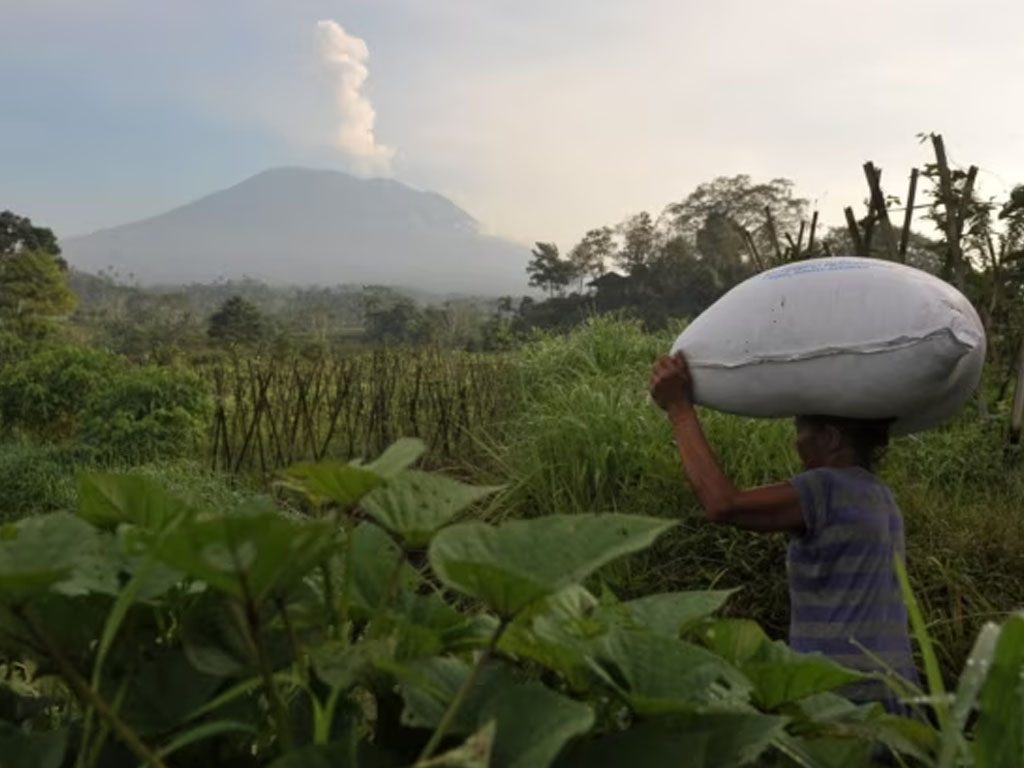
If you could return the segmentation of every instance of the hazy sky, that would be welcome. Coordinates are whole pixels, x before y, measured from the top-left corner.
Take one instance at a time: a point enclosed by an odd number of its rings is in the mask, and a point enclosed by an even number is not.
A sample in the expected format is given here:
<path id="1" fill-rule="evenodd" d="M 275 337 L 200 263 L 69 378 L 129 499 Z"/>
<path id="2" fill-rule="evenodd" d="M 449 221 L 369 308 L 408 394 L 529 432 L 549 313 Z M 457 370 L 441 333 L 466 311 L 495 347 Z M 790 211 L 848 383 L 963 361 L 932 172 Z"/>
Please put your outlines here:
<path id="1" fill-rule="evenodd" d="M 476 216 L 487 230 L 525 241 L 553 240 L 567 248 L 588 228 L 617 221 L 644 208 L 656 212 L 715 175 L 787 176 L 833 221 L 865 195 L 861 164 L 870 158 L 883 168 L 885 191 L 903 195 L 909 167 L 930 157 L 914 135 L 933 130 L 944 133 L 953 163 L 980 165 L 982 189 L 995 195 L 1024 180 L 1024 42 L 1024 3 L 1020 0 L 858 0 L 716 0 L 110 0 L 0 0 L 0 70 L 5 74 L 0 109 L 0 209 L 9 207 L 68 236 L 150 215 L 277 165 L 305 165 L 382 174 L 446 194 Z"/>

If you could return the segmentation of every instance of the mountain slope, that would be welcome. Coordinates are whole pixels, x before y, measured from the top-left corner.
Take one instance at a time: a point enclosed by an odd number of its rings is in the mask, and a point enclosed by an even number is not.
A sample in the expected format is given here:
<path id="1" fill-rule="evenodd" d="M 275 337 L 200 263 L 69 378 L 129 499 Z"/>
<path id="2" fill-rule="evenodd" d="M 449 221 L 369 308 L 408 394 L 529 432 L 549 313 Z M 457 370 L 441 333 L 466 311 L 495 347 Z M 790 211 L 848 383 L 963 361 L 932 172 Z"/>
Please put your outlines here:
<path id="1" fill-rule="evenodd" d="M 61 241 L 67 260 L 78 270 L 93 271 L 113 268 L 122 275 L 133 274 L 143 283 L 186 283 L 247 276 L 273 283 L 310 284 L 385 284 L 445 293 L 505 294 L 525 291 L 525 265 L 530 253 L 524 246 L 479 234 L 476 220 L 439 194 L 415 190 L 396 181 L 381 179 L 362 180 L 336 171 L 282 168 L 266 171 L 236 185 L 155 217 Z"/>

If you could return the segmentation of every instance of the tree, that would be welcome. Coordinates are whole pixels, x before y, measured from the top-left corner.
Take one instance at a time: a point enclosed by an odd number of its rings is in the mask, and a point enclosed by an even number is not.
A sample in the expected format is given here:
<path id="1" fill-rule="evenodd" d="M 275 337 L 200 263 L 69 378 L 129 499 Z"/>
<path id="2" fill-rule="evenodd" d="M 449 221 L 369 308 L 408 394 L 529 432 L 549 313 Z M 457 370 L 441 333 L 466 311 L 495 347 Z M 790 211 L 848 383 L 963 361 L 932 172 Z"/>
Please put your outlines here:
<path id="1" fill-rule="evenodd" d="M 267 329 L 264 316 L 256 306 L 240 296 L 236 295 L 228 299 L 209 319 L 207 332 L 209 337 L 216 342 L 231 345 L 239 344 L 244 345 L 256 344 L 265 338 Z"/>
<path id="2" fill-rule="evenodd" d="M 602 227 L 589 230 L 578 244 L 570 251 L 569 260 L 573 267 L 580 284 L 581 293 L 583 280 L 588 276 L 595 279 L 605 273 L 608 263 L 614 258 L 615 250 L 614 231 L 609 227 Z"/>
<path id="3" fill-rule="evenodd" d="M 645 211 L 632 217 L 620 225 L 619 229 L 622 236 L 622 248 L 615 257 L 618 264 L 628 274 L 633 275 L 637 274 L 649 265 L 655 254 L 658 246 L 658 237 L 654 222 L 649 213 Z"/>
<path id="4" fill-rule="evenodd" d="M 573 263 L 561 259 L 557 245 L 550 243 L 537 242 L 535 248 L 531 251 L 533 258 L 527 265 L 527 272 L 530 277 L 529 284 L 546 290 L 552 296 L 556 291 L 561 294 L 575 276 Z"/>
<path id="5" fill-rule="evenodd" d="M 414 301 L 406 296 L 385 289 L 371 294 L 364 299 L 364 323 L 365 335 L 368 340 L 378 343 L 408 343 L 416 340 L 424 330 L 424 317 L 417 307 Z"/>
<path id="6" fill-rule="evenodd" d="M 4 255 L 13 254 L 25 251 L 37 251 L 49 254 L 53 256 L 59 256 L 61 251 L 54 233 L 48 228 L 34 226 L 29 218 L 16 215 L 8 210 L 0 212 L 0 254 Z M 66 263 L 60 260 L 61 267 L 66 269 Z"/>
<path id="7" fill-rule="evenodd" d="M 749 175 L 737 175 L 730 177 L 718 177 L 711 181 L 700 185 L 682 201 L 668 205 L 663 215 L 668 227 L 675 233 L 695 240 L 699 230 L 708 228 L 709 218 L 715 217 L 720 223 L 730 225 L 745 243 L 746 259 L 753 258 L 755 248 L 766 263 L 776 258 L 775 248 L 778 241 L 784 250 L 785 234 L 790 233 L 795 237 L 801 222 L 806 218 L 807 201 L 793 196 L 793 181 L 779 177 L 764 183 L 754 183 Z M 728 262 L 732 257 L 712 251 L 701 251 L 701 257 L 713 259 L 721 257 Z M 722 242 L 721 236 L 704 243 Z M 711 224 L 721 233 L 721 224 Z"/>
<path id="8" fill-rule="evenodd" d="M 38 340 L 48 335 L 53 329 L 55 319 L 71 312 L 75 305 L 76 298 L 68 286 L 67 273 L 61 266 L 56 256 L 45 251 L 19 249 L 0 256 L 0 321 L 21 338 L 28 340 Z"/>

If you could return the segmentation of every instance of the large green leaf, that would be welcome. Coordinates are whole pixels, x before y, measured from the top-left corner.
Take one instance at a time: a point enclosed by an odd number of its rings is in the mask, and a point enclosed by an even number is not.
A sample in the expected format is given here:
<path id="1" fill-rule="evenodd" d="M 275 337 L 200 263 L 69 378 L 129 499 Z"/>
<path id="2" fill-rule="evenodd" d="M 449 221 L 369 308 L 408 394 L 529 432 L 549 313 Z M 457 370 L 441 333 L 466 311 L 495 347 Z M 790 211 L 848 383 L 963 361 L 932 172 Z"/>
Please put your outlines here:
<path id="1" fill-rule="evenodd" d="M 272 592 L 282 593 L 297 582 L 335 547 L 333 526 L 325 521 L 297 521 L 271 511 L 251 513 L 240 510 L 211 519 L 188 521 L 163 535 L 157 545 L 157 554 L 167 564 L 226 593 L 239 598 L 249 595 L 258 602 Z"/>
<path id="2" fill-rule="evenodd" d="M 56 593 L 45 593 L 34 596 L 24 610 L 36 626 L 44 628 L 50 641 L 59 648 L 66 657 L 88 663 L 94 652 L 97 639 L 100 635 L 112 601 L 108 595 L 92 594 L 71 597 Z M 5 653 L 14 658 L 32 657 L 33 649 L 29 642 L 31 636 L 20 618 L 0 603 L 0 653 Z"/>
<path id="3" fill-rule="evenodd" d="M 936 753 L 939 742 L 937 732 L 927 723 L 917 719 L 894 716 L 887 713 L 880 703 L 857 705 L 837 694 L 825 692 L 805 697 L 786 709 L 797 721 L 793 730 L 800 733 L 800 737 L 779 737 L 775 745 L 798 764 L 824 768 L 852 767 L 871 764 L 864 756 L 886 747 L 902 755 L 914 758 L 921 765 L 932 764 L 931 756 Z"/>
<path id="4" fill-rule="evenodd" d="M 205 674 L 195 669 L 181 651 L 170 651 L 151 658 L 147 658 L 127 680 L 128 685 L 121 711 L 128 723 L 141 735 L 165 733 L 182 723 L 194 711 L 207 701 L 222 682 L 221 678 Z"/>
<path id="5" fill-rule="evenodd" d="M 719 620 L 707 627 L 703 634 L 704 642 L 710 649 L 736 666 L 753 685 L 753 698 L 760 708 L 769 710 L 864 679 L 862 674 L 844 668 L 820 654 L 800 654 L 791 650 L 783 643 L 770 640 L 755 622 L 747 620 Z"/>
<path id="6" fill-rule="evenodd" d="M 417 438 L 399 438 L 376 459 L 364 465 L 366 469 L 385 479 L 393 479 L 417 461 L 426 451 L 426 446 L 423 441 Z"/>
<path id="7" fill-rule="evenodd" d="M 797 701 L 811 695 L 837 689 L 864 679 L 864 675 L 844 668 L 822 655 L 796 654 L 779 641 L 764 645 L 756 657 L 741 666 L 741 671 L 754 684 L 754 699 L 762 709 L 773 710 L 784 704 Z"/>
<path id="8" fill-rule="evenodd" d="M 479 714 L 479 722 L 495 721 L 497 726 L 492 752 L 490 768 L 547 768 L 568 741 L 589 731 L 594 723 L 594 713 L 590 706 L 573 700 L 552 691 L 538 683 L 527 683 L 504 690 L 487 702 Z"/>
<path id="9" fill-rule="evenodd" d="M 626 614 L 633 624 L 648 631 L 675 637 L 698 622 L 710 616 L 721 607 L 736 590 L 720 590 L 718 591 L 697 591 L 662 593 L 648 596 L 611 606 L 602 606 L 602 613 L 609 611 L 616 611 Z"/>
<path id="10" fill-rule="evenodd" d="M 703 713 L 674 718 L 671 724 L 646 723 L 574 747 L 555 763 L 556 768 L 667 768 L 672 765 L 688 768 L 734 768 L 753 764 L 783 731 L 786 719 L 753 713 Z"/>
<path id="11" fill-rule="evenodd" d="M 318 676 L 333 688 L 346 689 L 357 682 L 366 674 L 373 669 L 374 661 L 379 658 L 387 658 L 390 650 L 389 643 L 384 640 L 363 640 L 354 644 L 337 641 L 330 641 L 318 644 L 311 650 L 311 659 Z"/>
<path id="12" fill-rule="evenodd" d="M 413 548 L 426 546 L 434 532 L 452 520 L 455 516 L 474 503 L 501 489 L 495 486 L 471 486 L 441 475 L 411 470 L 406 470 L 389 481 L 387 485 L 374 490 L 362 500 L 361 506 L 382 525 L 402 538 L 406 545 Z"/>
<path id="13" fill-rule="evenodd" d="M 873 755 L 880 747 L 869 741 L 848 736 L 817 736 L 797 737 L 782 735 L 773 742 L 777 749 L 791 759 L 795 765 L 805 768 L 863 768 L 874 764 Z"/>
<path id="14" fill-rule="evenodd" d="M 63 729 L 29 733 L 14 725 L 0 721 L 0 768 L 60 768 L 64 761 L 68 738 L 68 732 Z"/>
<path id="15" fill-rule="evenodd" d="M 297 489 L 318 500 L 332 501 L 344 507 L 355 506 L 367 493 L 384 484 L 385 479 L 369 470 L 352 464 L 335 461 L 297 464 L 287 468 L 285 485 Z"/>
<path id="16" fill-rule="evenodd" d="M 589 730 L 594 723 L 594 713 L 590 707 L 549 690 L 539 683 L 517 683 L 510 669 L 503 664 L 490 663 L 481 671 L 448 731 L 454 735 L 470 734 L 491 721 L 497 723 L 490 768 L 543 768 L 551 762 L 568 740 Z M 410 727 L 433 728 L 437 726 L 470 671 L 468 664 L 452 657 L 436 657 L 405 665 L 399 672 L 400 685 L 406 705 L 402 721 Z"/>
<path id="17" fill-rule="evenodd" d="M 316 498 L 330 500 L 344 507 L 355 506 L 369 493 L 395 477 L 419 458 L 425 450 L 424 444 L 418 439 L 404 438 L 397 441 L 374 461 L 367 464 L 326 461 L 315 463 L 302 463 L 291 466 L 285 472 L 286 484 Z"/>
<path id="18" fill-rule="evenodd" d="M 418 575 L 406 562 L 403 551 L 380 526 L 369 523 L 362 523 L 353 530 L 353 538 L 350 549 L 352 557 L 349 593 L 355 613 L 368 618 L 375 614 L 390 590 L 392 599 L 399 591 L 416 586 L 420 580 Z M 340 579 L 345 573 L 344 563 L 339 561 L 336 574 Z M 344 585 L 340 581 L 338 587 L 339 593 Z"/>
<path id="19" fill-rule="evenodd" d="M 978 765 L 987 768 L 1019 768 L 1024 758 L 1024 670 L 1024 615 L 1017 614 L 1007 618 L 999 635 L 988 676 L 981 689 L 978 720 L 976 725 L 974 753 Z"/>
<path id="20" fill-rule="evenodd" d="M 441 530 L 430 543 L 429 555 L 432 568 L 448 586 L 482 600 L 501 615 L 510 617 L 532 603 L 585 578 L 603 565 L 618 557 L 645 548 L 674 523 L 661 519 L 617 514 L 595 515 L 579 514 L 512 521 L 497 527 L 479 522 L 462 523 Z"/>
<path id="21" fill-rule="evenodd" d="M 118 589 L 117 568 L 120 559 L 112 538 L 102 536 L 97 529 L 75 516 L 62 512 L 28 518 L 0 527 L 0 603 L 12 604 L 24 601 L 34 595 L 51 590 L 71 595 L 99 592 L 115 595 Z"/>
<path id="22" fill-rule="evenodd" d="M 189 503 L 172 495 L 156 481 L 145 476 L 107 473 L 81 473 L 78 480 L 78 515 L 98 527 L 114 528 L 121 523 L 128 523 L 148 529 L 159 530 L 176 520 L 196 514 L 195 510 Z"/>
<path id="23" fill-rule="evenodd" d="M 746 619 L 720 619 L 705 627 L 701 634 L 701 641 L 711 650 L 734 665 L 739 666 L 756 656 L 758 652 L 770 639 L 756 622 Z"/>
<path id="24" fill-rule="evenodd" d="M 648 632 L 633 630 L 615 630 L 593 642 L 593 667 L 609 686 L 618 691 L 636 713 L 650 716 L 692 711 L 699 708 L 736 709 L 747 710 L 751 684 L 737 670 L 720 657 L 705 649 L 687 642 Z"/>
<path id="25" fill-rule="evenodd" d="M 415 768 L 491 768 L 491 754 L 496 728 L 495 723 L 489 722 L 472 735 L 467 738 L 463 744 L 431 759 L 416 764 Z"/>
<path id="26" fill-rule="evenodd" d="M 216 592 L 207 592 L 182 616 L 181 637 L 184 654 L 195 669 L 208 675 L 227 677 L 239 676 L 248 673 L 256 674 L 257 662 L 253 650 L 238 621 L 232 614 L 228 599 Z"/>
<path id="27" fill-rule="evenodd" d="M 434 729 L 438 725 L 470 671 L 469 665 L 455 657 L 434 657 L 386 667 L 397 676 L 405 707 L 402 716 L 403 724 L 410 727 Z M 499 662 L 492 662 L 485 665 L 476 678 L 448 731 L 452 735 L 465 735 L 474 731 L 480 724 L 479 715 L 484 705 L 502 691 L 510 689 L 516 684 L 511 668 Z"/>

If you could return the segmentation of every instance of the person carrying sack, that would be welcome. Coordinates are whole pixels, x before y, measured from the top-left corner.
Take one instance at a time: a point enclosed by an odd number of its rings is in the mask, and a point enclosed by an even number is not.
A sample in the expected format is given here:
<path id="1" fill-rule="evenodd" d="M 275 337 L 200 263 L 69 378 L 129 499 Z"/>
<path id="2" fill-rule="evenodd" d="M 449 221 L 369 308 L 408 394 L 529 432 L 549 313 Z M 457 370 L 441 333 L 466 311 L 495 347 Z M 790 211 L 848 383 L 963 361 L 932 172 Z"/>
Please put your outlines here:
<path id="1" fill-rule="evenodd" d="M 670 419 L 683 470 L 709 521 L 761 533 L 788 533 L 787 568 L 791 613 L 788 645 L 797 652 L 819 652 L 850 669 L 868 673 L 895 673 L 916 686 L 918 679 L 912 658 L 907 612 L 893 559 L 904 556 L 903 517 L 890 490 L 872 471 L 878 454 L 888 443 L 889 421 L 809 415 L 796 417 L 796 447 L 805 470 L 786 481 L 751 489 L 738 489 L 719 465 L 701 427 L 692 399 L 692 381 L 685 356 L 679 352 L 657 360 L 650 378 L 650 394 Z M 906 713 L 890 687 L 876 676 L 837 691 L 856 703 L 881 702 L 889 712 Z"/>

